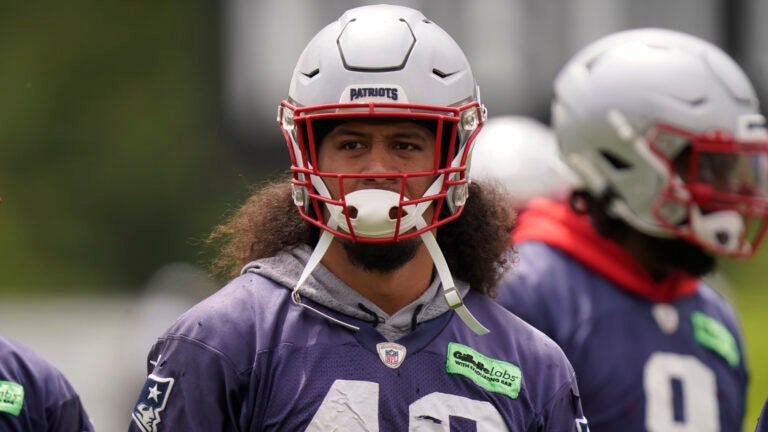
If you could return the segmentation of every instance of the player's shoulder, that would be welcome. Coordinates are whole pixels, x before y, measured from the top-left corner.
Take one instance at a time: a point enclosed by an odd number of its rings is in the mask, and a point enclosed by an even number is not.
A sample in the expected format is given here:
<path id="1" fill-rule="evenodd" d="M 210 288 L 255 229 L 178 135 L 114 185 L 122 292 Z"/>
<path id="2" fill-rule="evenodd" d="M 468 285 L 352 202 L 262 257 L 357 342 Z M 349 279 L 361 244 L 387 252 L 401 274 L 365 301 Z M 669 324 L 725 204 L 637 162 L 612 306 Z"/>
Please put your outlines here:
<path id="1" fill-rule="evenodd" d="M 731 301 L 719 290 L 714 288 L 709 282 L 701 279 L 697 287 L 696 298 L 696 309 L 703 313 L 713 317 L 735 328 L 739 328 L 738 320 L 738 316 L 734 306 Z"/>
<path id="2" fill-rule="evenodd" d="M 0 336 L 0 361 L 3 364 L 7 364 L 16 362 L 42 359 L 36 352 L 29 347 L 17 341 L 5 336 Z"/>
<path id="3" fill-rule="evenodd" d="M 479 337 L 467 337 L 468 344 L 474 350 L 492 358 L 500 359 L 513 364 L 518 368 L 522 376 L 525 389 L 535 406 L 543 407 L 563 389 L 572 389 L 577 392 L 575 373 L 571 364 L 560 346 L 544 333 L 526 322 L 491 299 L 485 297 L 475 302 L 467 302 L 470 309 L 491 332 Z"/>
<path id="4" fill-rule="evenodd" d="M 711 280 L 705 279 L 700 279 L 697 288 L 697 292 L 702 300 L 710 304 L 723 308 L 733 310 L 733 306 L 731 300 L 724 294 L 722 287 L 718 287 L 716 283 Z"/>
<path id="5" fill-rule="evenodd" d="M 556 247 L 540 241 L 526 241 L 515 246 L 518 258 L 516 264 L 512 270 L 512 275 L 519 275 L 530 283 L 536 283 L 555 287 L 562 286 L 561 282 L 571 279 L 575 276 L 580 277 L 590 274 L 582 264 L 566 253 Z"/>
<path id="6" fill-rule="evenodd" d="M 42 381 L 47 380 L 61 376 L 61 372 L 40 354 L 30 347 L 26 345 L 7 337 L 0 336 L 0 379 L 5 378 L 10 378 L 10 375 L 14 375 L 19 378 L 24 378 L 30 381 Z"/>
<path id="7" fill-rule="evenodd" d="M 253 317 L 253 313 L 266 309 L 274 308 L 275 304 L 289 299 L 290 290 L 266 277 L 249 272 L 236 277 L 220 289 L 191 308 L 181 316 L 180 321 L 192 321 L 200 319 L 228 321 L 234 319 L 240 321 L 248 321 L 248 317 Z"/>
<path id="8" fill-rule="evenodd" d="M 271 334 L 275 328 L 280 326 L 279 316 L 286 314 L 285 310 L 290 302 L 290 290 L 275 282 L 262 276 L 250 273 L 246 273 L 233 279 L 226 285 L 182 314 L 161 337 L 161 341 L 175 340 L 206 347 L 210 350 L 223 353 L 243 352 L 243 341 L 252 341 L 254 345 L 250 347 L 250 351 L 259 350 L 258 344 L 265 340 L 264 335 Z"/>
<path id="9" fill-rule="evenodd" d="M 527 325 L 523 320 L 516 315 L 505 308 L 492 298 L 475 291 L 469 291 L 464 298 L 464 301 L 473 314 L 483 318 L 483 322 L 487 321 L 493 325 L 505 330 L 504 333 L 513 333 L 516 328 L 521 326 L 526 327 Z"/>
<path id="10" fill-rule="evenodd" d="M 51 406 L 63 406 L 68 403 L 68 409 L 77 410 L 82 416 L 78 395 L 62 372 L 35 350 L 26 345 L 6 337 L 0 337 L 0 392 L 5 395 L 5 409 L 11 409 L 13 405 L 11 401 L 15 396 L 21 395 L 25 412 L 27 416 L 42 415 Z"/>
<path id="11" fill-rule="evenodd" d="M 482 324 L 489 328 L 493 336 L 487 339 L 489 345 L 493 345 L 498 348 L 514 350 L 519 357 L 523 357 L 532 362 L 538 362 L 542 360 L 555 361 L 570 369 L 570 364 L 562 350 L 550 337 L 492 299 L 482 295 L 473 293 L 467 296 L 471 300 L 466 302 L 473 314 L 481 318 Z"/>
<path id="12" fill-rule="evenodd" d="M 513 303 L 519 301 L 526 305 L 533 301 L 539 300 L 551 305 L 551 302 L 573 304 L 576 300 L 583 301 L 583 297 L 587 295 L 598 286 L 602 286 L 603 282 L 597 278 L 595 274 L 569 255 L 555 247 L 539 241 L 526 241 L 516 246 L 517 254 L 517 259 L 513 266 L 505 273 L 498 286 L 499 301 L 505 306 L 516 312 Z"/>

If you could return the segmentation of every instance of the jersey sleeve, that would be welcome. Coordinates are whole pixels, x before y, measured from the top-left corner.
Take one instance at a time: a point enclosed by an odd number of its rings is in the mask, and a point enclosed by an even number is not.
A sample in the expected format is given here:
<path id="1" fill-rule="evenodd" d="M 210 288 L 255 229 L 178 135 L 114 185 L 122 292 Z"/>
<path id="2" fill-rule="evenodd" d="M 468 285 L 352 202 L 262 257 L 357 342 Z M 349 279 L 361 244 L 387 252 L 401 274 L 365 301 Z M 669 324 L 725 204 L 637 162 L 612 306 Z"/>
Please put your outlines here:
<path id="1" fill-rule="evenodd" d="M 177 431 L 198 432 L 220 430 L 240 430 L 239 421 L 241 408 L 245 401 L 241 400 L 239 375 L 230 361 L 219 351 L 198 341 L 180 336 L 166 336 L 154 345 L 148 357 L 148 376 L 133 409 L 131 425 L 128 431 Z"/>
<path id="2" fill-rule="evenodd" d="M 584 415 L 582 408 L 576 380 L 574 376 L 569 384 L 562 387 L 555 395 L 546 408 L 542 416 L 542 423 L 538 430 L 555 432 L 556 431 L 567 431 L 586 432 L 589 430 L 587 420 Z"/>

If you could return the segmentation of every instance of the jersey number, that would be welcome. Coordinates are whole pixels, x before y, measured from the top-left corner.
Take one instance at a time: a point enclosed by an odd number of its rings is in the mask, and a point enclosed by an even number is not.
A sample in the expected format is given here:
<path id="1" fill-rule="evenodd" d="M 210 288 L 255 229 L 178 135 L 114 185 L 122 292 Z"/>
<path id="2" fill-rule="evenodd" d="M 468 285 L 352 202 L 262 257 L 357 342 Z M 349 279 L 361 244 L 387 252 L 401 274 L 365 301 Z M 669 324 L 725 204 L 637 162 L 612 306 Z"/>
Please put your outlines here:
<path id="1" fill-rule="evenodd" d="M 717 399 L 717 387 L 715 375 L 707 366 L 693 356 L 668 353 L 654 353 L 646 363 L 644 369 L 644 386 L 646 401 L 645 425 L 648 431 L 653 432 L 665 431 L 670 432 L 719 432 L 719 413 Z M 675 398 L 682 412 L 675 415 Z M 675 388 L 679 389 L 676 397 Z"/>
<path id="2" fill-rule="evenodd" d="M 373 432 L 379 431 L 378 415 L 379 384 L 373 382 L 349 380 L 336 380 L 329 390 L 306 431 L 311 432 L 333 430 L 363 430 Z M 426 395 L 409 405 L 409 431 L 450 431 L 450 416 L 462 417 L 476 422 L 477 431 L 509 431 L 503 419 L 494 406 L 488 402 L 474 400 L 464 397 L 437 392 Z"/>

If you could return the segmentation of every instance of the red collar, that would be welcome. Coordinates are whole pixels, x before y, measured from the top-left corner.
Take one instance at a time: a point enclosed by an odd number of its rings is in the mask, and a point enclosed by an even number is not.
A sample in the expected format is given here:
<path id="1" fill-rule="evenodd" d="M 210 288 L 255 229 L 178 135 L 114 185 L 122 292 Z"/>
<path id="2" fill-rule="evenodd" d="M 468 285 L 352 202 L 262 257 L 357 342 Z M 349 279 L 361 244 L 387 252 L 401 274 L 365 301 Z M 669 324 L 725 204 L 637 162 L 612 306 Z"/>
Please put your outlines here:
<path id="1" fill-rule="evenodd" d="M 619 245 L 596 232 L 590 222 L 588 216 L 575 213 L 568 205 L 541 198 L 537 198 L 529 202 L 527 208 L 519 216 L 517 225 L 513 231 L 512 237 L 515 244 L 531 240 L 540 241 L 557 248 L 577 260 L 586 267 L 627 291 L 647 298 L 656 302 L 667 302 L 696 293 L 699 280 L 683 271 L 679 271 L 660 281 L 654 281 L 644 268 Z"/>

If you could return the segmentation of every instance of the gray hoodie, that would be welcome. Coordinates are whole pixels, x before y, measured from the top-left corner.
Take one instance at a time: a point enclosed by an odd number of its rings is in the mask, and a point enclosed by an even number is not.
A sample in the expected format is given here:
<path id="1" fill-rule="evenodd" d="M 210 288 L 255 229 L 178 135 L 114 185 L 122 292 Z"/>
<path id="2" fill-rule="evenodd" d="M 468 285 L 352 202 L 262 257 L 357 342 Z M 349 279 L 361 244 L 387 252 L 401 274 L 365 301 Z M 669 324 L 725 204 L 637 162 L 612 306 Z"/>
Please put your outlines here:
<path id="1" fill-rule="evenodd" d="M 390 342 L 401 338 L 411 332 L 415 324 L 430 320 L 450 310 L 442 295 L 439 278 L 435 278 L 421 296 L 392 315 L 388 315 L 375 304 L 344 283 L 320 263 L 300 289 L 301 296 L 341 313 L 364 321 L 373 322 L 377 330 Z M 296 284 L 312 252 L 310 246 L 302 245 L 292 249 L 283 251 L 274 256 L 254 261 L 245 266 L 243 270 L 264 276 L 292 290 Z M 463 297 L 469 290 L 469 285 L 456 279 L 456 287 Z"/>

